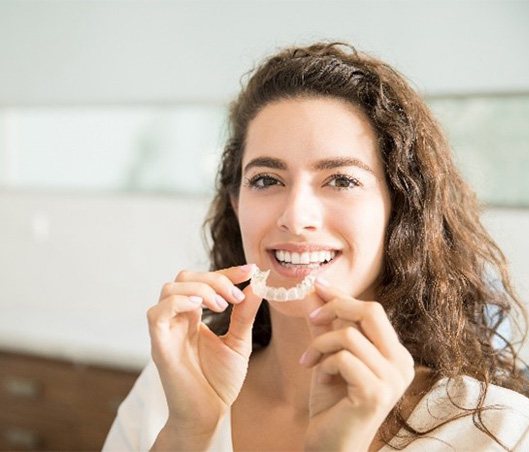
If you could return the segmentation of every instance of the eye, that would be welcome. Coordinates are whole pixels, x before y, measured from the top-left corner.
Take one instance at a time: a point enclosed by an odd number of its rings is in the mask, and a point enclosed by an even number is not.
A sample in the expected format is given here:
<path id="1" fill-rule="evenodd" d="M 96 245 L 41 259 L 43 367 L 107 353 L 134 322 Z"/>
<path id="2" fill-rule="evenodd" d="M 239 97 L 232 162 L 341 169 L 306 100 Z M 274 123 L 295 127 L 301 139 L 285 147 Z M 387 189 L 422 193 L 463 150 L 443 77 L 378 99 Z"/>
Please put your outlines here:
<path id="1" fill-rule="evenodd" d="M 262 190 L 272 186 L 281 184 L 281 182 L 276 178 L 270 175 L 264 174 L 259 174 L 245 180 L 245 185 L 251 188 L 257 189 L 258 190 Z"/>
<path id="2" fill-rule="evenodd" d="M 361 185 L 357 178 L 342 174 L 336 174 L 331 176 L 328 185 L 335 189 L 342 190 L 353 189 L 351 188 L 357 187 Z"/>

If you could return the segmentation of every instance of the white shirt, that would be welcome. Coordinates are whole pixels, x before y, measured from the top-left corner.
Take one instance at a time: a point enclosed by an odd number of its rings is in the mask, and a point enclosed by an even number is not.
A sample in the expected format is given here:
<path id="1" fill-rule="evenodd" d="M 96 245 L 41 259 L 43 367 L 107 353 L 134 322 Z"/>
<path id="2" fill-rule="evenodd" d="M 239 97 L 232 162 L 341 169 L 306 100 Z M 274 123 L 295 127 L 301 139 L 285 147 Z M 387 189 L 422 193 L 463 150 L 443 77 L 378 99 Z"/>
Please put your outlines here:
<path id="1" fill-rule="evenodd" d="M 103 452 L 148 451 L 168 418 L 168 410 L 166 400 L 156 366 L 151 361 L 142 372 L 131 391 L 118 409 L 118 414 L 105 441 Z M 485 410 L 482 414 L 483 424 L 506 446 L 512 451 L 529 452 L 529 399 L 518 393 L 495 385 L 489 385 L 484 406 L 498 405 L 499 409 Z M 406 452 L 432 452 L 449 450 L 474 452 L 479 451 L 497 451 L 504 450 L 491 438 L 473 425 L 472 416 L 466 416 L 439 428 L 425 437 L 420 437 L 405 448 Z M 430 428 L 462 411 L 450 402 L 447 395 L 447 379 L 441 379 L 416 406 L 407 422 L 418 430 Z M 464 375 L 448 386 L 451 397 L 461 406 L 469 408 L 475 406 L 480 390 L 479 381 Z M 233 451 L 230 412 L 221 422 L 213 439 L 210 450 L 216 452 Z M 380 451 L 387 452 L 393 450 L 385 445 Z"/>

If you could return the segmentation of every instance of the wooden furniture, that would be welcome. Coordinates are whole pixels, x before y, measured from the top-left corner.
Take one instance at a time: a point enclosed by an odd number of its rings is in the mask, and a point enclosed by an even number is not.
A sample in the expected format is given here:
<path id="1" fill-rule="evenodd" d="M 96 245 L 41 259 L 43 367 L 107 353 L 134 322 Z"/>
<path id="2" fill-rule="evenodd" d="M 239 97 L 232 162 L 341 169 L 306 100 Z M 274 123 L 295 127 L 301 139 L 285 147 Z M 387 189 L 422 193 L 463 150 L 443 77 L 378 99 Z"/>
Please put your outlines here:
<path id="1" fill-rule="evenodd" d="M 128 393 L 139 374 L 138 370 L 122 370 L 79 364 L 53 359 L 0 351 L 0 450 L 84 450 L 100 450 L 121 402 Z"/>

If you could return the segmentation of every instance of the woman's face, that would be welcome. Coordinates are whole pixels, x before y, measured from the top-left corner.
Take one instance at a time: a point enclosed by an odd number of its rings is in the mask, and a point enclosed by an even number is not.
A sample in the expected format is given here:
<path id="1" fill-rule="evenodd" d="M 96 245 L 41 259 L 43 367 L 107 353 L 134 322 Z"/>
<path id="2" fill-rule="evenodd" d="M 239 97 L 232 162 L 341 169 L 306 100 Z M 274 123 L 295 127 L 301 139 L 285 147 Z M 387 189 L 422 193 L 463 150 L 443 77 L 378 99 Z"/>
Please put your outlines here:
<path id="1" fill-rule="evenodd" d="M 273 287 L 293 287 L 312 271 L 320 272 L 332 285 L 359 299 L 373 299 L 374 287 L 382 266 L 384 237 L 390 214 L 391 204 L 375 133 L 366 116 L 358 109 L 344 101 L 332 98 L 320 97 L 278 101 L 265 106 L 250 123 L 242 166 L 242 181 L 239 198 L 235 201 L 247 263 L 255 263 L 263 270 L 271 269 L 267 284 Z"/>

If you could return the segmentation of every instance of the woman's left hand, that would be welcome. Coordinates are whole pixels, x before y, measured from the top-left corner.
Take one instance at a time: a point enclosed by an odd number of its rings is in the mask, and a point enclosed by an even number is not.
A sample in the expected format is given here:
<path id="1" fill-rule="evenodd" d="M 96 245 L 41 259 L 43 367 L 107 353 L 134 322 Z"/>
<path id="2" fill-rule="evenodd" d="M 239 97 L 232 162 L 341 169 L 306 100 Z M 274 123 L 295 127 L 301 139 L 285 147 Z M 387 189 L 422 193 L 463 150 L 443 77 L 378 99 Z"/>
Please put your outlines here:
<path id="1" fill-rule="evenodd" d="M 414 378 L 414 361 L 407 349 L 402 345 L 381 304 L 376 302 L 359 301 L 317 280 L 316 291 L 324 304 L 312 313 L 309 319 L 313 340 L 300 361 L 302 365 L 314 369 L 311 387 L 309 423 L 305 439 L 305 450 L 332 450 L 367 451 L 378 430 L 391 410 L 402 396 Z"/>

